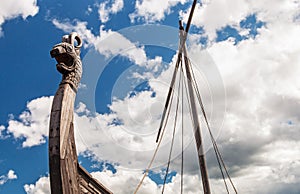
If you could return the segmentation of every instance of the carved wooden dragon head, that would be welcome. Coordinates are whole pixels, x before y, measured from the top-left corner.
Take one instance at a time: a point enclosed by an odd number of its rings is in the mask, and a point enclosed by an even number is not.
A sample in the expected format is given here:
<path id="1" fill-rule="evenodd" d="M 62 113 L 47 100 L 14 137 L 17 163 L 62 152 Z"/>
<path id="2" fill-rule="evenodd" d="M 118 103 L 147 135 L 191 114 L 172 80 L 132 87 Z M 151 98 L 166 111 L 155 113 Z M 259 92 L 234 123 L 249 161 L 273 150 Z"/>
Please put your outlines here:
<path id="1" fill-rule="evenodd" d="M 80 49 L 82 45 L 82 41 L 78 34 L 74 32 L 73 31 L 70 35 L 66 35 L 62 37 L 62 42 L 54 46 L 50 52 L 51 57 L 56 59 L 57 63 L 56 66 L 58 71 L 63 74 L 63 80 L 62 78 L 61 84 L 65 84 L 66 83 L 70 84 L 73 89 L 77 90 L 79 82 L 81 78 L 82 72 L 82 63 L 80 59 Z M 75 45 L 75 40 L 77 41 L 77 45 Z"/>

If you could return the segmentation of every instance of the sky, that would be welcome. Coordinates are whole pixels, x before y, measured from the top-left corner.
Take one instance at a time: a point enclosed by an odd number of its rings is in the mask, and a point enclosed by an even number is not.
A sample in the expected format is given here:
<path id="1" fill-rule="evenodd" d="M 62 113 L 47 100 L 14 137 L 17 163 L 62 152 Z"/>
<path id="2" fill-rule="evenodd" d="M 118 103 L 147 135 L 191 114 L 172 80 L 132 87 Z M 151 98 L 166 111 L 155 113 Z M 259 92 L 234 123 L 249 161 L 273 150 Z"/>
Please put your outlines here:
<path id="1" fill-rule="evenodd" d="M 48 137 L 49 115 L 53 98 L 61 78 L 55 67 L 56 61 L 50 57 L 49 52 L 54 45 L 60 42 L 63 35 L 76 31 L 83 40 L 81 55 L 83 66 L 83 75 L 76 99 L 74 116 L 75 134 L 79 163 L 83 166 L 97 179 L 113 192 L 120 194 L 133 193 L 150 161 L 156 146 L 155 140 L 164 104 L 174 68 L 178 46 L 178 19 L 183 20 L 185 26 L 192 2 L 191 0 L 91 0 L 87 1 L 1 0 L 0 13 L 0 55 L 1 59 L 0 84 L 1 97 L 0 104 L 0 193 L 49 194 Z M 214 135 L 233 181 L 239 193 L 252 194 L 295 194 L 300 193 L 300 107 L 300 0 L 202 0 L 197 3 L 190 31 L 187 40 L 187 49 Z M 183 97 L 184 154 L 183 177 L 185 194 L 202 193 L 201 181 L 187 100 Z M 172 109 L 164 138 L 149 174 L 145 179 L 139 193 L 148 194 L 161 193 L 163 179 L 166 172 L 167 161 L 171 143 L 172 125 L 175 115 Z M 205 125 L 203 123 L 203 115 L 199 114 L 212 193 L 226 193 Z M 181 132 L 177 128 L 165 193 L 179 193 L 181 172 Z M 175 92 L 175 96 L 181 95 Z"/>

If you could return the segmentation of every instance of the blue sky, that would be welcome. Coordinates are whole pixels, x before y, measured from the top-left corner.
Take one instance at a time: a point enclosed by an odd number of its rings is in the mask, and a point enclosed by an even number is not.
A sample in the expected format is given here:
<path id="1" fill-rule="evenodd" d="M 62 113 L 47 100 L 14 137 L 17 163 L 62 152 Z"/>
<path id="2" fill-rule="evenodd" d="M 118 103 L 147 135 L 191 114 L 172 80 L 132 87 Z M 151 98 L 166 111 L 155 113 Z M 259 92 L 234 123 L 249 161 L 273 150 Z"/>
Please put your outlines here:
<path id="1" fill-rule="evenodd" d="M 171 79 L 178 42 L 178 18 L 186 21 L 192 1 L 186 0 L 161 1 L 157 0 L 136 0 L 72 1 L 13 0 L 1 3 L 0 14 L 0 54 L 1 58 L 0 85 L 1 94 L 0 109 L 0 193 L 49 193 L 47 138 L 49 115 L 52 99 L 61 78 L 55 67 L 55 60 L 51 59 L 49 52 L 54 44 L 60 43 L 62 35 L 77 31 L 84 41 L 81 55 L 84 71 L 75 106 L 75 130 L 79 162 L 101 182 L 116 193 L 132 193 L 149 161 L 155 146 L 155 138 L 168 86 Z M 299 101 L 300 97 L 300 59 L 299 24 L 300 1 L 264 0 L 257 2 L 251 2 L 244 0 L 203 0 L 202 5 L 198 1 L 187 43 L 188 49 L 214 132 L 234 181 L 240 193 L 299 193 L 300 169 Z M 186 131 L 184 178 L 186 193 L 201 193 L 201 184 L 195 150 L 191 131 Z M 154 167 L 141 189 L 141 193 L 160 193 L 170 141 L 166 138 L 155 162 Z M 171 171 L 165 193 L 179 193 L 180 178 L 180 149 L 175 146 L 171 166 Z M 224 188 L 208 140 L 204 140 L 206 146 L 208 166 L 213 193 L 222 193 Z M 188 111 L 185 115 L 188 124 Z M 186 128 L 192 127 L 186 123 Z"/>

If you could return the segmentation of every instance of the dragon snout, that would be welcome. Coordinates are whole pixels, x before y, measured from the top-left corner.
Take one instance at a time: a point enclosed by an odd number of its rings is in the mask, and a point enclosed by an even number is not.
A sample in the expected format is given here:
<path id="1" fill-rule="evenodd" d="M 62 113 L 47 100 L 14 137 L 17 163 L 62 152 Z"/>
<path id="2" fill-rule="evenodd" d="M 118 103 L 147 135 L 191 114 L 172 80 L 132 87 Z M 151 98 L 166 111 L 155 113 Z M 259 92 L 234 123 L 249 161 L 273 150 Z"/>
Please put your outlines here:
<path id="1" fill-rule="evenodd" d="M 51 57 L 53 58 L 60 54 L 60 50 L 57 48 L 55 48 L 51 50 L 50 53 Z"/>

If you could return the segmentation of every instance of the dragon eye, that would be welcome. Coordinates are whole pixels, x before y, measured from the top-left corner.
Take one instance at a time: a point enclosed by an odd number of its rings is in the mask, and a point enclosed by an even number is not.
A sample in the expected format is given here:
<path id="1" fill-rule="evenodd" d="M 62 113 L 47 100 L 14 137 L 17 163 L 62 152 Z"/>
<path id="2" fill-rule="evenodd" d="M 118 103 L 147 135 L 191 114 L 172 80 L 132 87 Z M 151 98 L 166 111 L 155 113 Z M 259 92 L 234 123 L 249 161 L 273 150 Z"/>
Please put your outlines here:
<path id="1" fill-rule="evenodd" d="M 66 48 L 67 52 L 72 52 L 73 48 L 71 45 L 68 45 Z"/>

